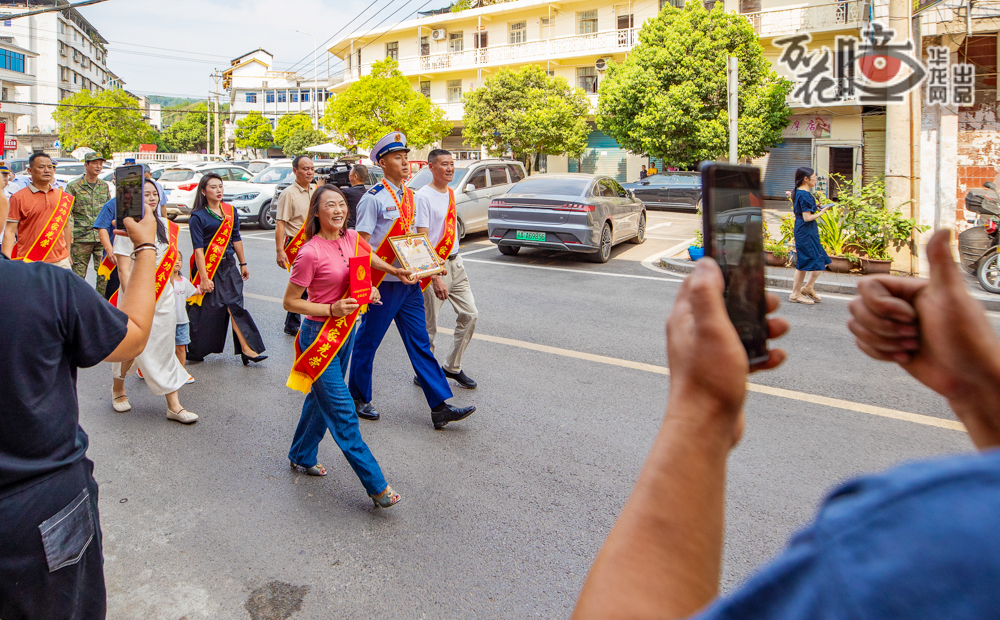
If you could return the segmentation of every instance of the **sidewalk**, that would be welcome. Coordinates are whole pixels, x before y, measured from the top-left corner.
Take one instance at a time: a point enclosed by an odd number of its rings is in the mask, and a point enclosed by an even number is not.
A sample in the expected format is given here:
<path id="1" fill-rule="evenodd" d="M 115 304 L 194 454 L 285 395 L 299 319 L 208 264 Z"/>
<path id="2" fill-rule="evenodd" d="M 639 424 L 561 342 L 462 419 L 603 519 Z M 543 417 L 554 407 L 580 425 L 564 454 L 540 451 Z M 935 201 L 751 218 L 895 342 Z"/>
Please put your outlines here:
<path id="1" fill-rule="evenodd" d="M 818 280 L 815 286 L 816 291 L 820 293 L 842 294 L 852 296 L 857 293 L 857 282 L 863 275 L 824 272 Z M 765 267 L 765 279 L 767 287 L 791 291 L 795 269 L 787 267 Z M 963 271 L 968 290 L 973 297 L 982 302 L 986 310 L 1000 312 L 1000 295 L 995 295 L 987 292 L 980 287 L 976 278 Z M 688 259 L 686 251 L 672 258 L 660 258 L 659 265 L 664 270 L 678 274 L 687 274 L 693 270 L 693 262 Z"/>

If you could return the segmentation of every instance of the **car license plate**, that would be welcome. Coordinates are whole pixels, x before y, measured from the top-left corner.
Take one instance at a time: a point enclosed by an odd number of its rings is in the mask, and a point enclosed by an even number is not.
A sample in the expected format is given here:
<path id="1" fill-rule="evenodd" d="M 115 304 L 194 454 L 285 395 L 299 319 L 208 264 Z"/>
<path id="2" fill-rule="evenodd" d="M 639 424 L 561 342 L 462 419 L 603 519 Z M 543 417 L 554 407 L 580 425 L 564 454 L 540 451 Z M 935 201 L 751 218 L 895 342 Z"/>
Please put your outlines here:
<path id="1" fill-rule="evenodd" d="M 545 241 L 547 235 L 543 232 L 525 231 L 516 231 L 516 240 L 541 241 Z"/>
<path id="2" fill-rule="evenodd" d="M 169 197 L 171 192 L 171 190 L 169 189 L 164 189 L 164 191 L 165 197 Z"/>

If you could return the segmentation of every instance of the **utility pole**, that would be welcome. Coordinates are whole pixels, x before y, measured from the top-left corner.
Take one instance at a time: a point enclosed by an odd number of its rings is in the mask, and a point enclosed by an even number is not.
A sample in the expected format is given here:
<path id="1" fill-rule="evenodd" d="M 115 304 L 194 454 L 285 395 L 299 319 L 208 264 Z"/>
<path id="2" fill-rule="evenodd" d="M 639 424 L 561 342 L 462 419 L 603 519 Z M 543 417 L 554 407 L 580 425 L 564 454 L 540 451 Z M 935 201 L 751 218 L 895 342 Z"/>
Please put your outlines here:
<path id="1" fill-rule="evenodd" d="M 738 161 L 738 92 L 739 88 L 738 75 L 738 58 L 730 55 L 727 59 L 727 95 L 729 126 L 729 164 L 736 164 Z"/>
<path id="2" fill-rule="evenodd" d="M 214 126 L 214 154 L 221 155 L 220 148 L 219 108 L 219 82 L 220 76 L 217 69 L 212 73 L 215 80 L 215 87 Z"/>
<path id="3" fill-rule="evenodd" d="M 310 33 L 296 29 L 296 32 L 310 36 L 312 38 L 314 47 L 313 54 L 314 67 L 313 76 L 312 102 L 313 114 L 313 127 L 314 129 L 318 128 L 318 105 L 316 100 L 318 93 L 318 89 L 315 85 L 318 78 L 317 52 L 318 48 L 316 41 L 315 36 Z"/>
<path id="4" fill-rule="evenodd" d="M 904 102 L 897 104 L 887 104 L 886 109 L 886 155 L 885 170 L 886 206 L 890 209 L 900 209 L 907 218 L 915 215 L 917 211 L 911 201 L 912 175 L 911 141 L 913 137 L 911 97 L 919 96 L 919 90 L 904 95 Z M 909 0 L 889 0 L 888 26 L 895 31 L 894 43 L 904 43 L 910 37 L 911 9 Z M 905 271 L 912 270 L 910 248 L 903 250 L 895 257 L 897 268 Z"/>

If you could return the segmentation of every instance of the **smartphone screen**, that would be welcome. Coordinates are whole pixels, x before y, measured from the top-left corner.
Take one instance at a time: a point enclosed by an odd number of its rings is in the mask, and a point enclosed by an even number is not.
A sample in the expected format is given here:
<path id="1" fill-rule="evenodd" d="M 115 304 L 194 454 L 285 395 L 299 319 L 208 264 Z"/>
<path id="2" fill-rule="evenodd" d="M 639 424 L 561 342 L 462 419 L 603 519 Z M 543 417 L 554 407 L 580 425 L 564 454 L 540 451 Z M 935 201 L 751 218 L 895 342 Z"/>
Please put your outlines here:
<path id="1" fill-rule="evenodd" d="M 115 171 L 116 199 L 117 212 L 116 217 L 116 228 L 124 229 L 124 217 L 131 217 L 137 221 L 143 217 L 143 197 L 144 173 L 141 165 L 128 165 L 119 167 Z"/>
<path id="2" fill-rule="evenodd" d="M 728 314 L 742 341 L 751 364 L 764 361 L 768 358 L 763 240 L 763 199 L 760 186 L 760 173 L 758 168 L 705 162 L 702 166 L 703 222 L 705 253 L 715 259 L 723 272 L 725 283 L 725 300 Z"/>

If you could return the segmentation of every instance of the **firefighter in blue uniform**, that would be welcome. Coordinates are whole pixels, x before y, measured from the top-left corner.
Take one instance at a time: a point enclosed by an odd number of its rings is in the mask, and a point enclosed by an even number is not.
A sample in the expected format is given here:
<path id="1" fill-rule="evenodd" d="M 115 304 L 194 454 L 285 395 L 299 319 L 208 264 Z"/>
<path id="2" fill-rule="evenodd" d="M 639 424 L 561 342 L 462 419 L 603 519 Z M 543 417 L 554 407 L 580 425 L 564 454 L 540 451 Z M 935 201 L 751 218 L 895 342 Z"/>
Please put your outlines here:
<path id="1" fill-rule="evenodd" d="M 430 407 L 434 429 L 443 428 L 446 424 L 466 418 L 475 411 L 475 407 L 456 408 L 446 402 L 453 394 L 442 369 L 431 352 L 426 326 L 422 292 L 418 282 L 411 283 L 386 275 L 379 287 L 382 305 L 370 305 L 358 329 L 350 365 L 349 387 L 359 417 L 377 421 L 379 414 L 372 405 L 372 372 L 375 353 L 391 323 L 395 321 L 412 365 Z M 406 234 L 414 232 L 415 203 L 411 190 L 403 184 L 409 173 L 405 135 L 400 132 L 391 132 L 378 141 L 371 153 L 371 159 L 380 165 L 384 174 L 383 181 L 364 194 L 357 205 L 356 230 L 376 251 L 398 218 L 402 217 Z"/>

